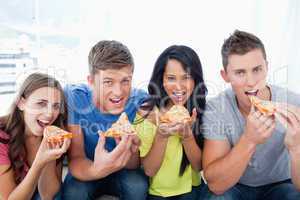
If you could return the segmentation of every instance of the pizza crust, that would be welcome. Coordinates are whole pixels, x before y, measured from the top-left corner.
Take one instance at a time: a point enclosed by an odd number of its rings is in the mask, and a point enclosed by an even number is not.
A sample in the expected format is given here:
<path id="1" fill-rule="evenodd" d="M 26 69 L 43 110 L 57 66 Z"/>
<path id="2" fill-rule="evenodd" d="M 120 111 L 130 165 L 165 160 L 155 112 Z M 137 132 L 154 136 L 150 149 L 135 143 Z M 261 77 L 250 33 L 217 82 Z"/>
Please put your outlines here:
<path id="1" fill-rule="evenodd" d="M 125 134 L 136 134 L 135 130 L 128 119 L 128 118 L 125 112 L 123 112 L 120 116 L 118 120 L 114 123 L 112 124 L 111 128 L 110 128 L 104 133 L 103 133 L 105 137 L 113 137 L 115 138 L 120 137 Z"/>
<path id="2" fill-rule="evenodd" d="M 47 142 L 51 143 L 52 142 L 58 142 L 62 141 L 67 138 L 71 139 L 73 136 L 73 134 L 62 129 L 56 126 L 52 125 L 50 126 L 46 126 L 44 132 L 45 135 L 50 136 L 47 138 Z"/>
<path id="3" fill-rule="evenodd" d="M 249 96 L 251 104 L 255 106 L 254 107 L 258 110 L 263 114 L 269 116 L 274 115 L 276 111 L 276 108 L 273 102 L 269 101 L 262 100 L 255 96 L 251 95 L 252 96 Z"/>
<path id="4" fill-rule="evenodd" d="M 179 105 L 175 105 L 171 107 L 169 111 L 168 111 L 160 117 L 160 122 L 164 123 L 175 122 L 182 122 L 186 123 L 191 121 L 191 119 L 190 115 L 188 111 L 184 106 Z"/>

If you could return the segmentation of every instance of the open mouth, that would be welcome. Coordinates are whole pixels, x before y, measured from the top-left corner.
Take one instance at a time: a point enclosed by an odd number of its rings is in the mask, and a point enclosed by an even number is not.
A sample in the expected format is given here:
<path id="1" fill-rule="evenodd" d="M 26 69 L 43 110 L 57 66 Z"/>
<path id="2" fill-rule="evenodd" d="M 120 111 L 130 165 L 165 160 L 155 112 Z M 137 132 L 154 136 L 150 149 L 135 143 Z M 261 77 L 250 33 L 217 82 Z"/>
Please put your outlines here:
<path id="1" fill-rule="evenodd" d="M 50 121 L 42 120 L 37 120 L 37 122 L 39 125 L 40 126 L 43 128 L 49 125 L 50 125 Z"/>
<path id="2" fill-rule="evenodd" d="M 257 94 L 259 90 L 257 89 L 255 90 L 250 90 L 245 92 L 245 94 L 248 96 L 252 96 L 250 95 L 254 96 L 257 96 Z"/>
<path id="3" fill-rule="evenodd" d="M 186 96 L 186 92 L 182 91 L 178 92 L 178 91 L 174 92 L 173 91 L 172 95 L 175 99 L 176 101 L 180 101 L 179 102 L 184 100 Z"/>
<path id="4" fill-rule="evenodd" d="M 109 98 L 110 102 L 111 102 L 116 105 L 120 105 L 122 102 L 123 98 Z"/>

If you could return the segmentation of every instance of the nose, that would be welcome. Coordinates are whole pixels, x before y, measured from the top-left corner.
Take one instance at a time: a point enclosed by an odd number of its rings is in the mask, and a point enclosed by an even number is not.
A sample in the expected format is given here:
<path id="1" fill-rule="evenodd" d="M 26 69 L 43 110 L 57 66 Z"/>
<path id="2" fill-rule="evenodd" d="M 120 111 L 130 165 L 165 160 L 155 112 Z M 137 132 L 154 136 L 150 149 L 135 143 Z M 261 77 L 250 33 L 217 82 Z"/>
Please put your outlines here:
<path id="1" fill-rule="evenodd" d="M 122 92 L 121 84 L 115 84 L 113 88 L 113 94 L 118 97 L 121 96 Z"/>
<path id="2" fill-rule="evenodd" d="M 55 110 L 51 105 L 48 105 L 46 108 L 45 112 L 44 110 L 44 115 L 48 118 L 52 118 L 53 114 Z"/>
<path id="3" fill-rule="evenodd" d="M 254 76 L 250 73 L 247 75 L 246 82 L 248 87 L 254 87 L 255 86 L 257 82 Z"/>
<path id="4" fill-rule="evenodd" d="M 182 88 L 184 83 L 180 80 L 178 80 L 177 82 L 176 80 L 175 87 L 176 90 L 181 90 Z"/>

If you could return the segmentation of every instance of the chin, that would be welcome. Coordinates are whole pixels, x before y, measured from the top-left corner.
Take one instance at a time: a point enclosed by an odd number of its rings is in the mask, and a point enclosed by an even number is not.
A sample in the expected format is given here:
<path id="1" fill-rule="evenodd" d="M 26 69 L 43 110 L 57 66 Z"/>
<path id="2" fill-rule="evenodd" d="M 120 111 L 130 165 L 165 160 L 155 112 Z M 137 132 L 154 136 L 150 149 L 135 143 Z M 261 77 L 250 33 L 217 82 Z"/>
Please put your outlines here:
<path id="1" fill-rule="evenodd" d="M 122 108 L 117 108 L 108 110 L 108 113 L 115 115 L 121 114 L 124 110 L 123 106 Z"/>

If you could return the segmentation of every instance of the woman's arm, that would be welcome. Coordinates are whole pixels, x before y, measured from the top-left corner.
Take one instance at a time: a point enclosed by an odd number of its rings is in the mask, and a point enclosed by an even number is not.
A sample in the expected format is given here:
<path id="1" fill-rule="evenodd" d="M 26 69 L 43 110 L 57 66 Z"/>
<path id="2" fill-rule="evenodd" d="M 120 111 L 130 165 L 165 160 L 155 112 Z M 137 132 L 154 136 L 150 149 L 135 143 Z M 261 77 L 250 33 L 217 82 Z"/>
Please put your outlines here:
<path id="1" fill-rule="evenodd" d="M 62 162 L 61 162 L 58 164 L 56 164 L 56 161 L 52 161 L 48 163 L 43 169 L 38 182 L 38 190 L 41 198 L 45 200 L 49 199 L 49 200 L 53 199 L 56 194 L 57 194 L 59 190 L 61 185 L 62 169 Z"/>
<path id="2" fill-rule="evenodd" d="M 201 162 L 202 156 L 202 152 L 195 140 L 194 136 L 191 132 L 190 135 L 191 136 L 182 139 L 182 142 L 184 150 L 190 163 L 192 167 L 195 171 L 199 171 L 202 169 Z M 190 131 L 192 130 L 187 130 Z"/>
<path id="3" fill-rule="evenodd" d="M 146 175 L 151 177 L 155 175 L 160 168 L 163 160 L 164 158 L 166 148 L 168 140 L 168 137 L 162 136 L 159 132 L 159 130 L 157 130 L 155 137 L 150 150 L 147 154 L 146 156 L 141 159 L 144 170 Z"/>
<path id="4" fill-rule="evenodd" d="M 29 170 L 27 174 L 20 184 L 18 186 L 15 182 L 15 178 L 14 177 L 15 175 L 12 169 L 6 172 L 6 170 L 10 167 L 8 166 L 1 166 L 0 169 L 0 180 L 1 190 L 0 188 L 1 195 L 3 199 L 17 199 L 15 200 L 24 199 L 31 199 L 35 191 L 37 185 L 38 179 L 42 170 L 43 166 L 36 162 L 34 162 L 32 166 Z"/>

